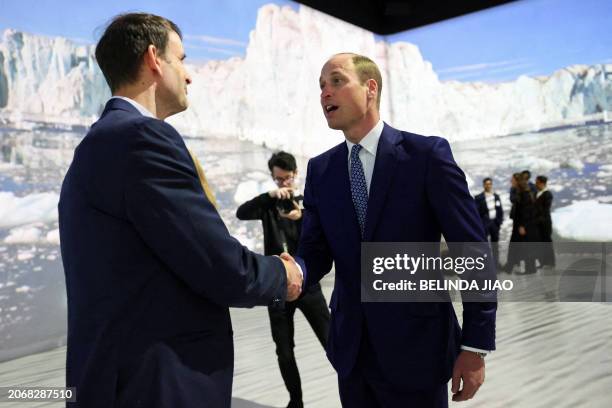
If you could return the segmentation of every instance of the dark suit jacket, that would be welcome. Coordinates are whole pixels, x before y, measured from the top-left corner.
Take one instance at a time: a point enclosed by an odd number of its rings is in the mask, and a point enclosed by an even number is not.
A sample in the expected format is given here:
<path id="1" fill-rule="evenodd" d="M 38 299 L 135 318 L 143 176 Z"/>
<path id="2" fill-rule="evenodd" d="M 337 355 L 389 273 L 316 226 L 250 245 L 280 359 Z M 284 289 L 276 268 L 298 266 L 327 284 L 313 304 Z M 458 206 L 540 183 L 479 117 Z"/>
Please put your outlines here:
<path id="1" fill-rule="evenodd" d="M 537 217 L 538 223 L 540 227 L 541 233 L 541 239 L 546 240 L 550 239 L 552 232 L 551 208 L 552 206 L 553 196 L 551 192 L 547 190 L 543 192 L 540 196 L 536 198 L 535 205 L 536 203 Z"/>
<path id="2" fill-rule="evenodd" d="M 498 230 L 503 222 L 503 211 L 499 195 L 496 193 L 492 193 L 494 194 L 494 198 L 496 214 L 495 219 L 491 221 L 489 214 L 489 209 L 488 209 L 484 192 L 483 192 L 475 196 L 475 200 L 477 209 L 482 221 L 485 228 L 487 228 L 492 224 L 498 228 Z"/>
<path id="3" fill-rule="evenodd" d="M 327 352 L 330 360 L 340 376 L 345 377 L 350 373 L 357 359 L 362 335 L 366 332 L 377 354 L 379 364 L 390 380 L 405 390 L 428 389 L 448 381 L 461 344 L 487 350 L 494 350 L 496 303 L 464 303 L 463 333 L 459 326 L 451 303 L 360 303 L 360 231 L 351 196 L 348 168 L 348 150 L 345 142 L 310 160 L 308 167 L 304 203 L 306 209 L 298 255 L 304 258 L 308 271 L 307 284 L 317 282 L 335 264 L 335 283 L 330 305 L 332 316 Z M 448 142 L 440 137 L 426 137 L 397 130 L 385 124 L 378 146 L 367 210 L 364 241 L 393 242 L 440 242 L 442 232 L 448 242 L 486 242 L 484 231 L 473 200 L 468 191 L 464 174 L 454 162 Z"/>
<path id="4" fill-rule="evenodd" d="M 281 260 L 252 253 L 231 236 L 216 210 L 204 194 L 193 163 L 181 137 L 168 123 L 142 115 L 126 101 L 111 98 L 101 116 L 77 148 L 62 186 L 59 207 L 60 235 L 68 298 L 67 386 L 77 386 L 77 407 L 230 407 L 233 362 L 232 330 L 228 306 L 250 306 L 281 302 L 286 294 L 286 277 Z"/>

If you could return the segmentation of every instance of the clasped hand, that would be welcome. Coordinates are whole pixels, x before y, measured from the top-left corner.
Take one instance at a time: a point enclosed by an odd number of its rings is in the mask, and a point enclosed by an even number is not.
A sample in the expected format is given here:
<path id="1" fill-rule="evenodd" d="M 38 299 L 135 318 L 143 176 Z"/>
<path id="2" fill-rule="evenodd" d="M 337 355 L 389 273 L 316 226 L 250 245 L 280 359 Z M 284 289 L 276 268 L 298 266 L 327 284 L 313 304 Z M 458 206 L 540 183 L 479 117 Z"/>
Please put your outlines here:
<path id="1" fill-rule="evenodd" d="M 287 276 L 287 294 L 286 301 L 293 301 L 297 299 L 301 293 L 303 281 L 303 277 L 294 258 L 287 253 L 282 253 L 280 257 L 285 267 Z"/>

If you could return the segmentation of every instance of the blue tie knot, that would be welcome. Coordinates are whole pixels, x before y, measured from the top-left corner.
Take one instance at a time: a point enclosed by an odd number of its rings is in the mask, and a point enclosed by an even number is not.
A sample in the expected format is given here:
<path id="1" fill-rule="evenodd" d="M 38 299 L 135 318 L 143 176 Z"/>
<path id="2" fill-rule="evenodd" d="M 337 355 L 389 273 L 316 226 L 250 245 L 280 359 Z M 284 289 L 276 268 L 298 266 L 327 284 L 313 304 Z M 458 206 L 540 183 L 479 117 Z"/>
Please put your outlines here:
<path id="1" fill-rule="evenodd" d="M 359 144 L 356 144 L 352 146 L 351 151 L 351 159 L 359 155 L 360 150 L 364 147 Z"/>

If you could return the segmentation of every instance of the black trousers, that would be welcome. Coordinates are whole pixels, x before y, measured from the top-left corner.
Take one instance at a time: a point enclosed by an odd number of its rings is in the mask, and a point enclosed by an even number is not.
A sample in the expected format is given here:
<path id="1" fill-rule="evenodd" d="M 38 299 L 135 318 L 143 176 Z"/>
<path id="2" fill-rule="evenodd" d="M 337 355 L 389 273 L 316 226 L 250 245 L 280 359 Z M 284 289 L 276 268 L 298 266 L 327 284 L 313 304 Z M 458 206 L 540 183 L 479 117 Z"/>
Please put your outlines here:
<path id="1" fill-rule="evenodd" d="M 294 316 L 296 309 L 301 310 L 321 344 L 325 349 L 329 329 L 330 313 L 325 299 L 319 285 L 311 288 L 300 298 L 293 302 L 287 302 L 284 309 L 275 309 L 269 306 L 268 310 L 271 326 L 272 336 L 276 346 L 276 352 L 282 377 L 289 393 L 291 401 L 301 403 L 302 399 L 301 381 L 294 353 Z"/>
<path id="2" fill-rule="evenodd" d="M 543 243 L 540 245 L 538 258 L 542 266 L 550 266 L 554 267 L 556 263 L 556 259 L 553 245 L 552 240 L 552 225 L 549 221 L 539 225 L 541 242 Z"/>
<path id="3" fill-rule="evenodd" d="M 496 223 L 491 222 L 485 231 L 491 243 L 492 252 L 496 262 L 498 264 L 500 263 L 499 256 L 499 233 L 500 227 L 495 224 Z"/>

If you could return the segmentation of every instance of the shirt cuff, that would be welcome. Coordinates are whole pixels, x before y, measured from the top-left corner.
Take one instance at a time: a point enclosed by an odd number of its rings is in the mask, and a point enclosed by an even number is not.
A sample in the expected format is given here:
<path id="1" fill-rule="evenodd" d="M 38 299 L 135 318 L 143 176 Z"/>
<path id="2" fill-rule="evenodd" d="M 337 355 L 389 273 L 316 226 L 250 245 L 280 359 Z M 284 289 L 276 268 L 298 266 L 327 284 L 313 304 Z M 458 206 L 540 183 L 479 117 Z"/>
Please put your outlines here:
<path id="1" fill-rule="evenodd" d="M 467 351 L 469 351 L 479 353 L 483 353 L 487 354 L 491 353 L 491 350 L 485 350 L 467 346 L 461 345 L 461 349 Z"/>

